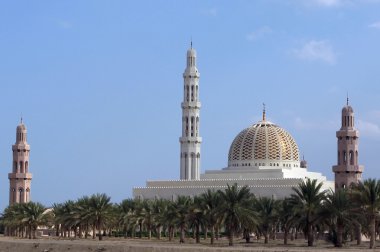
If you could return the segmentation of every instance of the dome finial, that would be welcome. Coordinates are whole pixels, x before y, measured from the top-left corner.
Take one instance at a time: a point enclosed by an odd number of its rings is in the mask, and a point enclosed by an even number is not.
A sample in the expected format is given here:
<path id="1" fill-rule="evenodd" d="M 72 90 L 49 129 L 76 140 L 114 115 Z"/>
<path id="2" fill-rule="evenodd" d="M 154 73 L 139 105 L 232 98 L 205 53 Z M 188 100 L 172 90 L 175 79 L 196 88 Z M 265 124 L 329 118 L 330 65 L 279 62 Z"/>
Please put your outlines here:
<path id="1" fill-rule="evenodd" d="M 191 50 L 192 48 L 192 36 L 191 38 Z"/>
<path id="2" fill-rule="evenodd" d="M 265 103 L 263 103 L 263 111 L 262 120 L 265 121 L 266 121 L 266 112 Z"/>
<path id="3" fill-rule="evenodd" d="M 349 104 L 349 96 L 347 91 L 347 107 Z"/>
<path id="4" fill-rule="evenodd" d="M 21 124 L 23 124 L 23 117 L 21 112 L 20 123 Z"/>

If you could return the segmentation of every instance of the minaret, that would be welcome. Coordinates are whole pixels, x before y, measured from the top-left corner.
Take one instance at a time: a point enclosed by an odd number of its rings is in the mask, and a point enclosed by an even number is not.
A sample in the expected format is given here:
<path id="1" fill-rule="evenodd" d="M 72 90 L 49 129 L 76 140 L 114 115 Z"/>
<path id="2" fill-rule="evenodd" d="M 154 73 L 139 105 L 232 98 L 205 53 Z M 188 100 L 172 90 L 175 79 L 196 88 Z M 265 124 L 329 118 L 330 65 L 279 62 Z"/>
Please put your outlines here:
<path id="1" fill-rule="evenodd" d="M 13 156 L 13 167 L 12 172 L 7 175 L 10 181 L 9 202 L 10 205 L 17 203 L 24 203 L 30 201 L 30 190 L 32 175 L 29 171 L 29 161 L 30 147 L 27 142 L 27 130 L 21 118 L 21 121 L 16 130 L 16 143 L 12 146 Z"/>
<path id="2" fill-rule="evenodd" d="M 180 146 L 181 151 L 180 158 L 180 180 L 196 180 L 200 179 L 200 147 L 202 140 L 199 133 L 200 119 L 200 110 L 201 104 L 199 101 L 199 79 L 200 75 L 196 66 L 196 52 L 192 47 L 192 42 L 191 47 L 187 52 L 187 65 L 183 74 L 184 82 L 184 91 L 183 102 L 181 103 L 182 111 L 182 135 L 180 138 Z"/>
<path id="3" fill-rule="evenodd" d="M 358 164 L 359 150 L 358 137 L 359 139 L 359 132 L 354 126 L 354 112 L 351 106 L 350 106 L 347 97 L 347 102 L 346 106 L 342 110 L 342 122 L 340 130 L 336 132 L 336 134 L 338 145 L 338 149 L 337 156 L 338 164 L 332 167 L 335 174 L 335 189 L 344 188 L 349 187 L 352 183 L 357 184 L 361 179 L 364 166 Z"/>

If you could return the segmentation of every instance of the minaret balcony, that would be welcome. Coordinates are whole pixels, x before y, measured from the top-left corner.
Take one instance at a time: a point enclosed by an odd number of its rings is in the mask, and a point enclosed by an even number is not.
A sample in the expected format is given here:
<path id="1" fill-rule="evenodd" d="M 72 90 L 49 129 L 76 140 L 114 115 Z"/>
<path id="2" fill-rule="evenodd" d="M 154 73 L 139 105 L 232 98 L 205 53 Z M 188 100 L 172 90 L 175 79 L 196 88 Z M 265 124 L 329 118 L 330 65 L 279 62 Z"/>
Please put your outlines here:
<path id="1" fill-rule="evenodd" d="M 182 109 L 186 109 L 186 108 L 190 109 L 194 108 L 196 109 L 200 109 L 201 107 L 201 102 L 197 101 L 190 101 L 188 102 L 182 102 L 181 105 Z"/>
<path id="2" fill-rule="evenodd" d="M 9 173 L 8 176 L 9 179 L 32 179 L 32 174 L 30 173 Z"/>
<path id="3" fill-rule="evenodd" d="M 335 173 L 340 172 L 338 173 L 353 172 L 362 173 L 364 168 L 362 165 L 347 165 L 349 166 L 343 165 L 335 165 L 337 166 L 333 166 L 333 172 Z"/>
<path id="4" fill-rule="evenodd" d="M 180 137 L 179 140 L 182 143 L 201 143 L 202 141 L 202 137 Z"/>

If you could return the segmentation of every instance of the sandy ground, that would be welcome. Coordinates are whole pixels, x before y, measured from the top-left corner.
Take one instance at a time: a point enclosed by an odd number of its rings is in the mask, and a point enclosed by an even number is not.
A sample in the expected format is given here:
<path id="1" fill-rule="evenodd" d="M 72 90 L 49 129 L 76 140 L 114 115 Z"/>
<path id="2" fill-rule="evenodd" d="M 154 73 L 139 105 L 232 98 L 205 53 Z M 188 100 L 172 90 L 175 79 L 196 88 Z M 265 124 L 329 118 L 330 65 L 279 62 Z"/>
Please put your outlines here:
<path id="1" fill-rule="evenodd" d="M 240 252 L 252 251 L 285 252 L 300 252 L 307 251 L 318 252 L 322 251 L 343 252 L 349 252 L 366 250 L 373 251 L 368 249 L 368 243 L 365 243 L 359 247 L 352 246 L 341 249 L 335 249 L 332 245 L 319 240 L 317 246 L 310 248 L 306 247 L 306 242 L 300 240 L 287 246 L 282 245 L 280 240 L 275 241 L 271 241 L 271 244 L 264 246 L 261 241 L 247 244 L 241 240 L 237 240 L 235 247 L 228 247 L 226 240 L 219 241 L 216 246 L 209 246 L 208 241 L 202 240 L 202 244 L 193 244 L 191 239 L 187 244 L 179 244 L 178 241 L 173 242 L 153 240 L 127 239 L 120 238 L 118 239 L 107 239 L 100 241 L 89 239 L 77 239 L 73 240 L 49 238 L 42 238 L 34 240 L 5 237 L 0 237 L 0 252 L 104 252 L 162 252 L 173 252 L 178 251 L 182 252 L 207 251 L 235 251 Z M 380 251 L 380 247 L 376 251 Z"/>

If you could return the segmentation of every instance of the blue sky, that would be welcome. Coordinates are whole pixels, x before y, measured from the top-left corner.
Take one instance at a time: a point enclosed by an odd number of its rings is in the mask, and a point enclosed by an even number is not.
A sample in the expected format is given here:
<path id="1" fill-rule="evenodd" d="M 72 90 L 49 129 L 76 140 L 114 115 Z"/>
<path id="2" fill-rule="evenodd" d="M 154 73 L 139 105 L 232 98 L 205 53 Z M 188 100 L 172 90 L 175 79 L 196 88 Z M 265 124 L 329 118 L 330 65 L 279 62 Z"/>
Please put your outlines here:
<path id="1" fill-rule="evenodd" d="M 240 131 L 260 119 L 263 101 L 267 106 L 267 118 L 292 134 L 309 163 L 309 170 L 321 172 L 332 180 L 331 166 L 336 163 L 336 143 L 335 132 L 340 126 L 340 113 L 348 93 L 356 114 L 356 126 L 361 132 L 359 162 L 365 166 L 364 177 L 379 178 L 377 157 L 380 146 L 380 0 L 324 0 L 190 1 L 0 1 L 0 209 L 8 204 L 8 180 L 12 159 L 11 146 L 15 141 L 15 130 L 22 114 L 27 127 L 31 151 L 30 170 L 33 174 L 32 199 L 48 205 L 98 192 L 106 192 L 116 203 L 131 196 L 133 186 L 143 186 L 146 179 L 177 179 L 179 175 L 179 139 L 181 128 L 182 73 L 185 67 L 185 57 L 191 38 L 198 54 L 198 67 L 201 74 L 200 80 L 202 155 L 202 172 L 206 169 L 219 169 L 227 166 L 227 155 L 231 142 Z"/>

